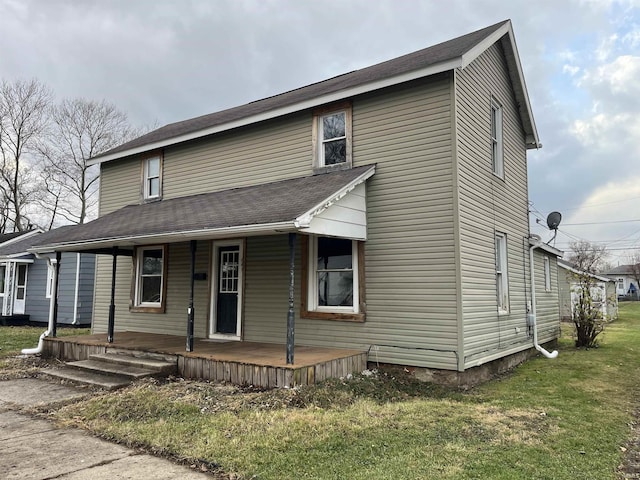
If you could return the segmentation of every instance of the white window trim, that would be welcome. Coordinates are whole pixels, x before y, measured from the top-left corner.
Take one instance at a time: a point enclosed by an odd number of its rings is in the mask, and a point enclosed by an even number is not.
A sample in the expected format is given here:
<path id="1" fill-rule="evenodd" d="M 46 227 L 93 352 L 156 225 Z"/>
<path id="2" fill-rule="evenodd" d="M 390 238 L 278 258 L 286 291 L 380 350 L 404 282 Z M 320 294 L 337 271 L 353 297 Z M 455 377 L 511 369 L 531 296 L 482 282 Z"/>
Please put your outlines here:
<path id="1" fill-rule="evenodd" d="M 322 108 L 314 112 L 313 119 L 313 130 L 312 134 L 313 152 L 313 167 L 322 171 L 330 171 L 336 169 L 351 168 L 352 164 L 352 110 L 350 104 L 343 103 L 340 105 L 334 105 L 333 108 Z M 325 165 L 324 160 L 323 118 L 329 116 L 334 115 L 340 113 L 345 113 L 345 119 L 346 161 L 340 163 L 329 165 Z"/>
<path id="2" fill-rule="evenodd" d="M 161 198 L 162 194 L 162 183 L 163 161 L 162 155 L 160 153 L 147 157 L 143 159 L 143 198 L 146 200 L 153 200 Z M 149 162 L 154 159 L 158 159 L 159 163 L 159 171 L 157 177 L 150 177 L 149 175 L 148 168 Z M 149 187 L 149 180 L 153 178 L 158 178 L 158 191 L 157 195 L 151 195 Z"/>
<path id="3" fill-rule="evenodd" d="M 136 251 L 136 277 L 135 292 L 134 307 L 142 307 L 161 308 L 164 303 L 164 285 L 166 280 L 165 276 L 166 270 L 166 247 L 163 245 L 156 245 L 152 246 L 139 247 Z M 144 256 L 144 252 L 148 250 L 162 249 L 162 264 L 160 290 L 160 302 L 140 302 L 141 276 L 141 267 Z"/>
<path id="4" fill-rule="evenodd" d="M 2 283 L 4 287 L 0 292 L 0 298 L 4 298 L 5 296 L 5 291 L 7 284 L 7 273 L 8 269 L 6 263 L 0 265 L 0 267 L 4 267 L 4 271 L 2 274 Z"/>
<path id="5" fill-rule="evenodd" d="M 359 308 L 360 303 L 359 292 L 359 276 L 358 253 L 358 242 L 351 239 L 352 247 L 352 253 L 353 303 L 352 307 L 336 306 L 322 306 L 318 305 L 317 264 L 316 260 L 317 258 L 318 236 L 309 236 L 308 274 L 307 282 L 308 288 L 307 308 L 309 311 L 333 313 L 360 313 Z"/>
<path id="6" fill-rule="evenodd" d="M 508 268 L 507 237 L 505 233 L 499 232 L 495 232 L 495 258 L 496 280 L 496 299 L 499 314 L 509 314 L 509 293 Z M 497 248 L 500 244 L 501 248 Z M 500 294 L 500 293 L 502 293 L 502 299 Z"/>
<path id="7" fill-rule="evenodd" d="M 498 103 L 496 99 L 492 97 L 491 99 L 490 114 L 490 127 L 491 149 L 492 170 L 494 175 L 504 180 L 504 157 L 503 134 L 503 111 L 502 106 Z M 495 136 L 493 135 L 495 129 Z"/>
<path id="8" fill-rule="evenodd" d="M 45 291 L 45 298 L 50 299 L 52 296 L 53 276 L 54 278 L 56 265 L 57 261 L 52 259 L 51 264 L 47 263 L 47 277 Z"/>
<path id="9" fill-rule="evenodd" d="M 550 259 L 547 255 L 543 257 L 544 273 L 545 291 L 547 292 L 551 292 L 551 282 L 550 263 Z"/>

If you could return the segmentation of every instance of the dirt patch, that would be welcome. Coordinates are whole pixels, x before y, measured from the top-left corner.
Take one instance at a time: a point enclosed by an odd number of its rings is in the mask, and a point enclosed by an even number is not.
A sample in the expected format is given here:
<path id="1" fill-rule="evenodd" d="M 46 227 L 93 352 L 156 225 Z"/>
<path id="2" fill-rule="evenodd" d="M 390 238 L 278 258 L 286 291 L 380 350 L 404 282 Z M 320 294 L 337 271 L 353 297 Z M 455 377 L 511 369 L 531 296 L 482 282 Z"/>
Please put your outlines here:
<path id="1" fill-rule="evenodd" d="M 634 420 L 630 425 L 631 429 L 631 434 L 629 439 L 625 446 L 621 447 L 624 453 L 623 460 L 618 469 L 620 478 L 627 479 L 640 480 L 640 409 L 635 411 Z"/>

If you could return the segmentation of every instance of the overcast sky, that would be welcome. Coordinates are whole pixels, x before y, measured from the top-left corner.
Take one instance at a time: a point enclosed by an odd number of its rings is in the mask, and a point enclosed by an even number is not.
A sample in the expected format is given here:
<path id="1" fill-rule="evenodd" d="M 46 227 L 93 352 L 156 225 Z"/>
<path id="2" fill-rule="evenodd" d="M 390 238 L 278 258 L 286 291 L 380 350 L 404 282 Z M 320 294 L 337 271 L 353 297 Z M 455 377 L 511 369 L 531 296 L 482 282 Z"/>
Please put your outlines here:
<path id="1" fill-rule="evenodd" d="M 10 80 L 36 78 L 53 89 L 58 98 L 75 97 L 110 101 L 127 113 L 134 125 L 162 125 L 249 102 L 405 54 L 511 18 L 543 149 L 529 152 L 529 193 L 535 215 L 542 218 L 555 209 L 564 215 L 556 246 L 566 249 L 572 237 L 605 243 L 611 251 L 614 264 L 627 262 L 628 248 L 640 247 L 640 0 L 435 1 L 385 0 L 331 1 L 277 0 L 0 0 L 0 78 Z M 538 229 L 545 240 L 551 238 L 547 231 Z"/>

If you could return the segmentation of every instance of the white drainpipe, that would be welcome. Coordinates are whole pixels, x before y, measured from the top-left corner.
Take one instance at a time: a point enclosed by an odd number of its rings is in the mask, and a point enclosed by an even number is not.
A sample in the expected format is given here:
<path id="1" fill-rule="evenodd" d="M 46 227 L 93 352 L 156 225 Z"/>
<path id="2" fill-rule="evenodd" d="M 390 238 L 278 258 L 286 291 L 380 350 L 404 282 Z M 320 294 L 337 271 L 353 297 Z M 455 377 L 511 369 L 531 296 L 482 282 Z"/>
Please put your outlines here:
<path id="1" fill-rule="evenodd" d="M 44 338 L 49 336 L 53 330 L 53 321 L 55 305 L 55 299 L 57 291 L 57 277 L 54 273 L 52 280 L 52 294 L 50 300 L 49 316 L 48 321 L 48 329 L 40 335 L 38 345 L 34 348 L 21 350 L 21 354 L 26 355 L 33 355 L 40 354 L 42 351 Z M 52 268 L 52 260 L 47 256 L 42 256 L 36 253 L 36 257 L 42 259 L 42 258 L 46 259 L 48 268 Z"/>
<path id="2" fill-rule="evenodd" d="M 531 302 L 532 306 L 531 311 L 528 315 L 528 322 L 531 326 L 533 330 L 533 343 L 535 348 L 547 358 L 552 359 L 558 357 L 558 351 L 549 352 L 538 344 L 537 330 L 536 311 L 535 283 L 534 266 L 534 259 L 533 250 L 540 247 L 540 242 L 535 245 L 531 246 L 529 251 L 530 261 L 531 289 Z"/>

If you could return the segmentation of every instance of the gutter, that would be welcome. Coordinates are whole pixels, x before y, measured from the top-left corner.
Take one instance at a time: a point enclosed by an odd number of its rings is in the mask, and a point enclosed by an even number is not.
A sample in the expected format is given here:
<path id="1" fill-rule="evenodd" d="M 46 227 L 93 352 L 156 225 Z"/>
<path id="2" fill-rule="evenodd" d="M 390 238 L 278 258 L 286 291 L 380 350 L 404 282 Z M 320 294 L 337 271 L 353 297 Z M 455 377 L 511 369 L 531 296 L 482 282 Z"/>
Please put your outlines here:
<path id="1" fill-rule="evenodd" d="M 533 329 L 533 344 L 535 348 L 547 358 L 552 359 L 556 358 L 558 355 L 558 351 L 549 352 L 538 344 L 536 310 L 535 284 L 534 263 L 534 258 L 533 253 L 534 249 L 539 248 L 544 244 L 537 242 L 529 248 L 530 265 L 531 287 L 531 310 L 527 317 L 527 324 Z"/>
<path id="2" fill-rule="evenodd" d="M 50 300 L 48 324 L 48 328 L 40 335 L 38 343 L 36 347 L 29 349 L 21 349 L 21 355 L 36 355 L 42 353 L 44 339 L 50 335 L 53 330 L 53 321 L 55 305 L 55 298 L 57 294 L 57 276 L 53 274 L 52 285 L 52 294 Z M 50 257 L 36 253 L 36 257 L 40 259 L 46 259 L 48 268 L 52 268 L 52 261 Z"/>

